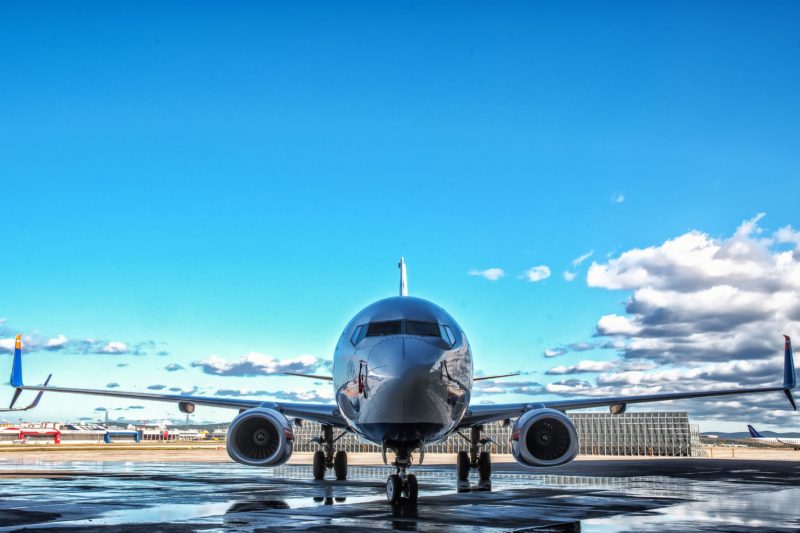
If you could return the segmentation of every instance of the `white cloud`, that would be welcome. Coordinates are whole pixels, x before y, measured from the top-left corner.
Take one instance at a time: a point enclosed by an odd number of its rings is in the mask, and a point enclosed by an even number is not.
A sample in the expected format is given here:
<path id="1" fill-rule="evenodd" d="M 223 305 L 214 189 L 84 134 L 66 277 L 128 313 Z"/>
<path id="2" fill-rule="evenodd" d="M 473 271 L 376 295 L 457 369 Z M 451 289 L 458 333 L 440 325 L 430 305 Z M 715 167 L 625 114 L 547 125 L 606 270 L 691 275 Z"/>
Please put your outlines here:
<path id="1" fill-rule="evenodd" d="M 620 204 L 624 203 L 625 199 L 625 198 L 624 194 L 615 193 L 612 197 L 611 199 L 612 203 Z"/>
<path id="2" fill-rule="evenodd" d="M 276 374 L 291 372 L 312 373 L 326 363 L 313 355 L 302 355 L 298 357 L 289 359 L 279 359 L 273 356 L 255 352 L 251 352 L 235 361 L 229 361 L 216 355 L 211 355 L 205 360 L 193 362 L 191 366 L 202 368 L 203 372 L 210 374 L 232 376 L 254 376 Z"/>
<path id="3" fill-rule="evenodd" d="M 298 402 L 328 402 L 333 400 L 333 392 L 331 388 L 309 389 L 296 389 L 287 391 L 279 390 L 269 391 L 240 388 L 238 389 L 218 389 L 215 393 L 216 396 L 236 397 L 257 397 L 265 399 L 274 398 L 278 400 Z"/>
<path id="4" fill-rule="evenodd" d="M 506 275 L 503 269 L 495 267 L 484 270 L 471 270 L 467 273 L 471 276 L 479 276 L 491 281 L 495 281 Z"/>
<path id="5" fill-rule="evenodd" d="M 800 248 L 800 231 L 795 231 L 790 225 L 786 225 L 788 226 L 783 227 L 776 231 L 774 236 L 777 242 L 782 243 L 793 243 Z"/>
<path id="6" fill-rule="evenodd" d="M 563 355 L 568 352 L 565 349 L 561 348 L 555 348 L 551 349 L 545 349 L 543 353 L 545 357 L 549 358 L 556 357 Z"/>
<path id="7" fill-rule="evenodd" d="M 606 315 L 600 318 L 597 324 L 597 330 L 599 334 L 607 336 L 622 335 L 636 335 L 641 329 L 641 327 L 634 324 L 633 320 L 627 317 L 612 314 L 610 315 Z"/>
<path id="8" fill-rule="evenodd" d="M 567 366 L 563 365 L 552 368 L 546 371 L 546 374 L 551 375 L 557 375 L 581 373 L 585 372 L 596 373 L 609 371 L 617 366 L 617 363 L 612 361 L 599 361 L 583 360 L 575 365 Z"/>
<path id="9" fill-rule="evenodd" d="M 0 353 L 5 352 L 13 352 L 15 345 L 15 337 L 0 339 Z"/>
<path id="10" fill-rule="evenodd" d="M 62 347 L 66 344 L 68 340 L 63 334 L 59 334 L 57 337 L 51 338 L 46 341 L 44 348 L 47 349 L 58 349 Z"/>
<path id="11" fill-rule="evenodd" d="M 493 380 L 479 381 L 474 384 L 473 395 L 478 396 L 510 394 L 531 395 L 537 395 L 542 393 L 544 389 L 540 383 L 531 381 L 512 381 L 505 379 Z"/>
<path id="12" fill-rule="evenodd" d="M 762 233 L 762 229 L 758 226 L 758 222 L 765 216 L 765 213 L 761 212 L 751 219 L 743 221 L 737 229 L 734 235 L 735 238 L 745 238 L 754 234 L 758 234 Z"/>
<path id="13" fill-rule="evenodd" d="M 568 271 L 564 271 L 563 274 L 563 278 L 568 282 L 569 282 L 573 281 L 576 277 L 576 273 Z"/>
<path id="14" fill-rule="evenodd" d="M 127 346 L 125 343 L 117 341 L 111 341 L 106 344 L 100 349 L 100 353 L 113 354 L 119 354 L 127 352 Z"/>
<path id="15" fill-rule="evenodd" d="M 541 265 L 539 266 L 535 266 L 529 269 L 523 274 L 523 278 L 530 282 L 538 282 L 546 279 L 550 277 L 551 271 L 549 267 L 545 265 Z"/>
<path id="16" fill-rule="evenodd" d="M 593 255 L 594 251 L 595 250 L 589 250 L 591 251 L 587 252 L 576 258 L 572 261 L 573 266 L 576 267 L 578 266 L 588 259 Z"/>

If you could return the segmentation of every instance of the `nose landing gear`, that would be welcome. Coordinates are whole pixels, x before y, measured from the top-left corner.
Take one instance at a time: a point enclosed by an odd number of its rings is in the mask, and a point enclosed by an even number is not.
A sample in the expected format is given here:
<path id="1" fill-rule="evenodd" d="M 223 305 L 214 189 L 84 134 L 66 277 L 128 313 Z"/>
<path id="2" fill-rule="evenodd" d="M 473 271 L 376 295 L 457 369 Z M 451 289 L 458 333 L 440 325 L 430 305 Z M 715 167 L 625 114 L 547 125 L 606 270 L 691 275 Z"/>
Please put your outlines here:
<path id="1" fill-rule="evenodd" d="M 346 451 L 341 450 L 334 452 L 334 443 L 338 440 L 345 434 L 344 432 L 336 438 L 333 437 L 333 428 L 329 425 L 322 425 L 323 435 L 312 439 L 324 448 L 321 450 L 317 450 L 313 456 L 313 475 L 315 480 L 322 480 L 325 476 L 326 470 L 332 468 L 337 480 L 345 480 L 347 477 L 348 464 Z"/>
<path id="2" fill-rule="evenodd" d="M 415 475 L 407 472 L 411 465 L 411 456 L 407 449 L 402 449 L 397 452 L 395 461 L 391 464 L 396 468 L 396 473 L 389 476 L 386 483 L 386 495 L 389 502 L 394 505 L 402 503 L 412 504 L 416 504 L 418 496 L 418 483 Z"/>

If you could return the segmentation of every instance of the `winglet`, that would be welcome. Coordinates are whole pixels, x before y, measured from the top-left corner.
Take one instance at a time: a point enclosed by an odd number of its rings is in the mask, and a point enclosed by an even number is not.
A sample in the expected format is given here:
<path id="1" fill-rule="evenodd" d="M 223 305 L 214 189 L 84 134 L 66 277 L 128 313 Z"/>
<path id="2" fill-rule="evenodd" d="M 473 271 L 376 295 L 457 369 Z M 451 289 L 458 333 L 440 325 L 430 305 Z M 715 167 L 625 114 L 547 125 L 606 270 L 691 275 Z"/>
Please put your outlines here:
<path id="1" fill-rule="evenodd" d="M 35 408 L 39 403 L 45 391 L 44 390 L 40 390 L 32 403 L 24 409 L 26 410 Z M 47 387 L 52 376 L 52 374 L 49 374 L 42 387 Z"/>
<path id="2" fill-rule="evenodd" d="M 785 339 L 785 350 L 784 373 L 784 386 L 788 389 L 794 389 L 796 386 L 796 374 L 793 359 L 791 340 L 789 336 L 784 335 Z"/>
<path id="3" fill-rule="evenodd" d="M 795 411 L 797 410 L 797 406 L 792 394 L 792 390 L 796 387 L 797 382 L 792 350 L 791 341 L 789 336 L 784 335 L 785 339 L 784 381 L 784 393 Z"/>
<path id="4" fill-rule="evenodd" d="M 11 412 L 26 411 L 35 408 L 39 403 L 44 393 L 44 389 L 40 390 L 31 404 L 25 407 L 18 408 L 14 408 L 14 404 L 23 390 L 19 388 L 15 390 L 15 394 L 10 407 L 7 409 L 0 409 L 0 412 Z M 46 388 L 48 385 L 52 375 L 49 375 L 42 386 Z"/>
<path id="5" fill-rule="evenodd" d="M 22 335 L 17 335 L 15 341 L 15 348 L 13 357 L 11 377 L 10 378 L 10 384 L 15 387 L 19 387 L 23 386 L 22 375 L 21 352 L 21 339 Z"/>
<path id="6" fill-rule="evenodd" d="M 401 257 L 398 266 L 400 270 L 400 296 L 408 296 L 407 279 L 406 265 L 403 257 Z"/>
<path id="7" fill-rule="evenodd" d="M 748 425 L 747 427 L 752 438 L 764 438 L 764 435 L 763 435 L 755 429 L 752 425 Z"/>

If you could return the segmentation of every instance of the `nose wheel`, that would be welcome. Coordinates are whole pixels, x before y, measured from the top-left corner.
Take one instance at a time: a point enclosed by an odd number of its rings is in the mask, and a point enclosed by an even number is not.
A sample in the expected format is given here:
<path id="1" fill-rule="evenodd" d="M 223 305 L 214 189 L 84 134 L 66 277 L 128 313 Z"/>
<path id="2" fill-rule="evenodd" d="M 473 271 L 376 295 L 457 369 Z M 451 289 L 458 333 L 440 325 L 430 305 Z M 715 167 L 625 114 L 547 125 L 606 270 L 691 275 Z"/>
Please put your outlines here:
<path id="1" fill-rule="evenodd" d="M 387 501 L 394 505 L 405 503 L 412 504 L 416 504 L 418 497 L 418 482 L 415 474 L 407 474 L 404 478 L 397 474 L 393 474 L 388 477 L 386 484 L 386 493 Z"/>
<path id="2" fill-rule="evenodd" d="M 395 462 L 391 464 L 396 468 L 396 473 L 389 476 L 386 483 L 386 491 L 387 501 L 393 505 L 404 504 L 416 504 L 419 490 L 417 478 L 414 474 L 407 473 L 407 469 L 411 466 L 411 459 L 409 453 L 405 452 L 403 453 L 398 453 Z"/>

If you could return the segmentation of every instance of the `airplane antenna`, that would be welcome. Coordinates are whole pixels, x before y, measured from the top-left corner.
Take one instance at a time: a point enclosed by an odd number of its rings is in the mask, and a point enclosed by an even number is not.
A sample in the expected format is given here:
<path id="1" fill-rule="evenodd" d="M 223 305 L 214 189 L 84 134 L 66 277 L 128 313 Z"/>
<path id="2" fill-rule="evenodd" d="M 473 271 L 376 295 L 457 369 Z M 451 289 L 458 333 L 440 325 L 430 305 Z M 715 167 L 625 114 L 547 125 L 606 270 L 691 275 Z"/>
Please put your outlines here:
<path id="1" fill-rule="evenodd" d="M 407 279 L 406 265 L 403 257 L 402 256 L 398 265 L 400 272 L 400 296 L 408 296 Z"/>

